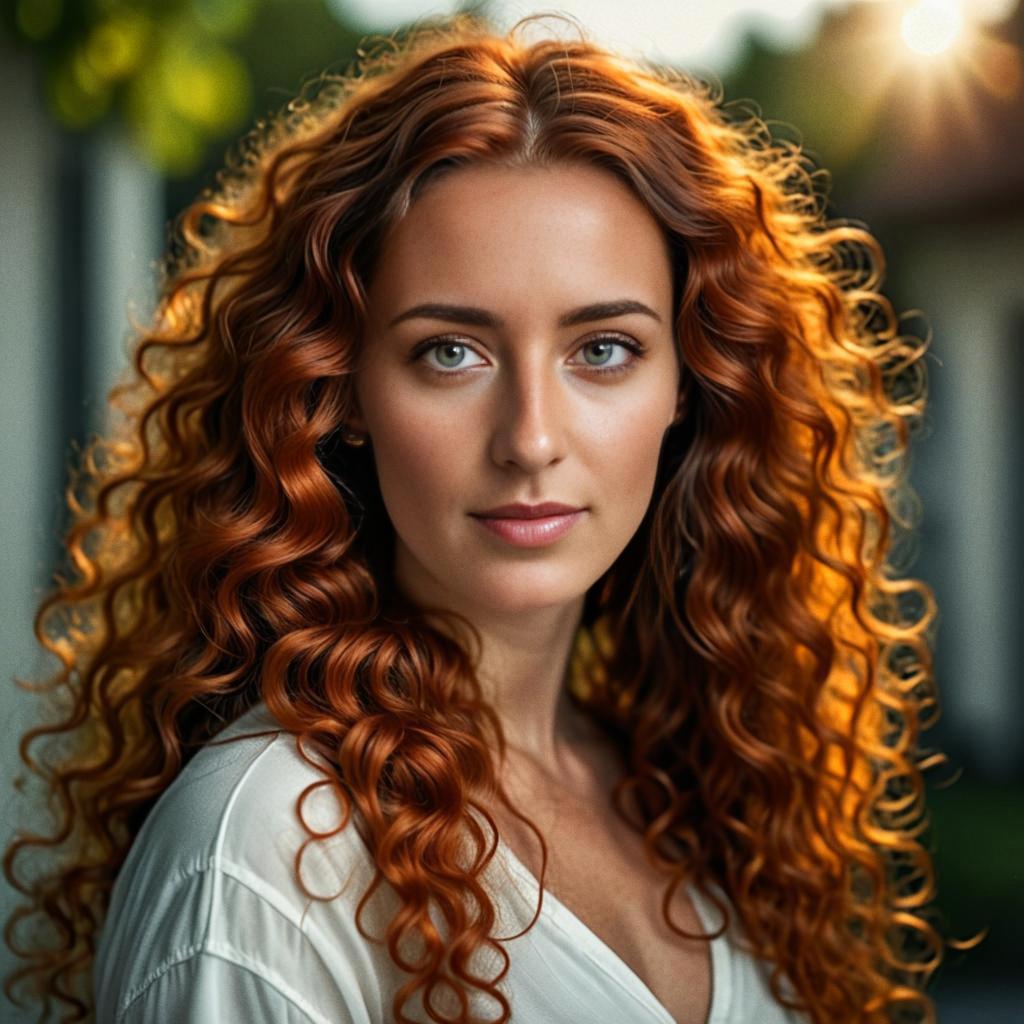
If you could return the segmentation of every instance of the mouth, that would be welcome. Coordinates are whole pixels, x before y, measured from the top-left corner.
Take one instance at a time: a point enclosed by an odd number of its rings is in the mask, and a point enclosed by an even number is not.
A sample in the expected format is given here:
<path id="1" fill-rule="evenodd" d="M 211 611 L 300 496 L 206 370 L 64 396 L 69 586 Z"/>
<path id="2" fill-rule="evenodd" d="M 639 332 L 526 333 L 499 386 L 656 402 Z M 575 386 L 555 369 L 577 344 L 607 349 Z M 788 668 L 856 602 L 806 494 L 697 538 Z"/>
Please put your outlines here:
<path id="1" fill-rule="evenodd" d="M 585 510 L 584 508 L 557 502 L 545 502 L 533 505 L 522 503 L 515 503 L 498 506 L 481 512 L 470 514 L 476 517 L 492 519 L 537 519 L 571 514 Z"/>
<path id="2" fill-rule="evenodd" d="M 519 547 L 539 547 L 553 543 L 568 534 L 587 513 L 587 509 L 560 506 L 564 511 L 553 513 L 524 515 L 520 512 L 516 515 L 473 514 L 472 518 L 476 519 L 486 531 L 507 543 Z"/>

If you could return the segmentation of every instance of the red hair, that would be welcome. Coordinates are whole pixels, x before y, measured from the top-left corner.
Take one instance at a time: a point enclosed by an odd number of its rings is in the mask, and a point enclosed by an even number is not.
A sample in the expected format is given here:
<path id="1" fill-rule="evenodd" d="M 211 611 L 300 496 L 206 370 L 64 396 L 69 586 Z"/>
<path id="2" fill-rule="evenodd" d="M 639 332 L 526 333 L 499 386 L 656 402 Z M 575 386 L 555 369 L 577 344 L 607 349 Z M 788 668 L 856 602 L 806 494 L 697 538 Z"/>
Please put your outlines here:
<path id="1" fill-rule="evenodd" d="M 883 255 L 866 229 L 825 219 L 812 167 L 795 145 L 774 141 L 759 118 L 726 113 L 713 86 L 659 66 L 623 59 L 584 39 L 525 42 L 466 15 L 419 28 L 403 45 L 367 54 L 347 76 L 326 77 L 250 136 L 212 189 L 181 215 L 152 324 L 139 331 L 132 376 L 109 395 L 122 418 L 88 447 L 67 494 L 74 518 L 65 543 L 78 578 L 58 580 L 36 613 L 35 634 L 61 667 L 39 690 L 52 694 L 52 719 L 23 736 L 20 755 L 48 786 L 59 819 L 51 835 L 19 835 L 3 861 L 8 879 L 29 899 L 7 921 L 6 942 L 27 962 L 6 979 L 9 995 L 22 984 L 47 1015 L 55 998 L 75 1021 L 93 1012 L 87 975 L 115 876 L 148 810 L 200 746 L 261 698 L 282 726 L 326 758 L 338 799 L 361 814 L 378 874 L 402 900 L 386 939 L 394 960 L 409 939 L 423 948 L 392 1008 L 398 1021 L 411 993 L 485 991 L 510 1015 L 496 978 L 474 977 L 470 957 L 485 944 L 509 956 L 493 938 L 494 908 L 480 881 L 498 831 L 487 804 L 506 797 L 495 767 L 505 738 L 475 679 L 472 645 L 434 627 L 393 587 L 393 535 L 367 451 L 340 444 L 380 239 L 433 176 L 469 163 L 598 165 L 627 184 L 662 226 L 676 262 L 675 328 L 687 414 L 665 437 L 653 500 L 640 529 L 612 567 L 588 591 L 574 656 L 573 699 L 618 739 L 629 766 L 614 795 L 624 826 L 639 830 L 670 891 L 690 880 L 715 904 L 712 881 L 728 893 L 752 952 L 770 963 L 774 996 L 820 1023 L 935 1018 L 924 988 L 944 949 L 930 906 L 936 885 L 920 835 L 926 823 L 922 771 L 942 756 L 921 752 L 917 737 L 937 705 L 932 667 L 934 596 L 925 582 L 898 578 L 897 551 L 915 527 L 906 461 L 911 430 L 924 412 L 924 341 L 906 335 L 880 289 Z M 14 871 L 19 855 L 52 852 L 53 866 L 27 882 Z M 48 942 L 17 936 L 34 917 L 50 927 Z M 48 737 L 49 760 L 36 761 L 29 748 Z M 443 938 L 430 921 L 433 902 L 448 926 Z"/>

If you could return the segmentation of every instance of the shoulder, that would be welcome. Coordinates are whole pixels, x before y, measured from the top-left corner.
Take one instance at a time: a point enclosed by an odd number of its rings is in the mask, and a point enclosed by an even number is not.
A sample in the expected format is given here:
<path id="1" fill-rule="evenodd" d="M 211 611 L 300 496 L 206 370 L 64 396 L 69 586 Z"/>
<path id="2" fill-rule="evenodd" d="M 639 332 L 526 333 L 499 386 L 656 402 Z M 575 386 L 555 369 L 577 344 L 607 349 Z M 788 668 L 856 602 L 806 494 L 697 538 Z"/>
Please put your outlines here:
<path id="1" fill-rule="evenodd" d="M 200 750 L 154 805 L 118 874 L 93 970 L 99 1019 L 120 1022 L 150 1020 L 143 1010 L 148 1000 L 161 1009 L 160 1019 L 198 1020 L 339 1021 L 382 1019 L 387 952 L 366 942 L 356 927 L 355 910 L 375 871 L 353 821 L 328 841 L 312 843 L 299 817 L 298 800 L 308 785 L 325 782 L 327 774 L 302 758 L 293 735 L 280 730 L 260 704 Z M 333 830 L 341 821 L 342 808 L 327 784 L 313 788 L 301 807 L 304 820 L 319 832 Z M 360 920 L 376 936 L 390 910 L 386 887 L 380 888 Z M 221 999 L 215 1008 L 203 999 Z"/>
<path id="2" fill-rule="evenodd" d="M 334 831 L 343 821 L 343 809 L 329 784 L 327 771 L 308 762 L 298 750 L 296 737 L 280 729 L 263 704 L 256 705 L 201 749 L 155 803 L 136 838 L 115 884 L 115 898 L 125 896 L 128 889 L 155 898 L 168 887 L 210 871 L 242 880 L 271 899 L 273 894 L 290 891 L 290 880 L 296 877 L 296 858 L 309 834 L 302 821 L 318 831 Z M 353 821 L 329 840 L 313 844 L 302 855 L 303 878 L 312 892 L 323 895 L 325 887 L 356 875 L 373 876 L 369 855 Z M 346 877 L 324 878 L 328 871 L 335 875 L 342 869 Z"/>

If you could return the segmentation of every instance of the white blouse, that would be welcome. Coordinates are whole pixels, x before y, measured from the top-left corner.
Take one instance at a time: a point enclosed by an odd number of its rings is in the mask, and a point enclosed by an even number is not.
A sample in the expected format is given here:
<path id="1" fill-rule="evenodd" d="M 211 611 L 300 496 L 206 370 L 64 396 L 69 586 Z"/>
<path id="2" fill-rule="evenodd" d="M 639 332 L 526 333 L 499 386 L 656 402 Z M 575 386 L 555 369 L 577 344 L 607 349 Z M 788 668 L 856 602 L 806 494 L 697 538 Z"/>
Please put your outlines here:
<path id="1" fill-rule="evenodd" d="M 304 787 L 325 776 L 301 757 L 294 740 L 260 704 L 226 728 L 216 739 L 270 728 L 276 734 L 202 748 L 161 796 L 144 823 L 117 878 L 93 968 L 98 1024 L 382 1024 L 392 1019 L 392 996 L 409 977 L 392 962 L 385 946 L 366 940 L 355 927 L 355 909 L 373 874 L 372 860 L 351 824 L 330 840 L 310 843 L 300 861 L 305 888 L 328 901 L 307 899 L 296 879 L 295 857 L 306 835 L 294 807 Z M 512 962 L 500 988 L 511 1004 L 513 1024 L 674 1024 L 671 1014 L 630 967 L 561 902 L 545 890 L 542 913 L 528 933 L 503 944 Z M 806 1019 L 783 1009 L 768 992 L 765 966 L 737 948 L 729 933 L 711 942 L 712 1004 L 707 1024 L 794 1024 Z M 539 891 L 536 879 L 503 841 L 483 877 L 496 906 L 500 937 L 518 933 L 533 916 Z M 306 821 L 325 832 L 340 823 L 340 808 L 328 786 L 311 791 L 302 809 Z M 380 937 L 399 900 L 383 881 L 360 918 L 371 935 Z M 474 972 L 493 978 L 501 961 L 493 950 L 483 949 L 473 965 Z M 497 1018 L 498 1003 L 478 992 L 472 1007 L 483 1018 Z M 714 909 L 690 890 L 705 929 L 714 926 Z M 413 1019 L 428 1020 L 419 992 L 404 1005 Z M 445 1016 L 458 1006 L 442 993 L 434 1003 Z"/>

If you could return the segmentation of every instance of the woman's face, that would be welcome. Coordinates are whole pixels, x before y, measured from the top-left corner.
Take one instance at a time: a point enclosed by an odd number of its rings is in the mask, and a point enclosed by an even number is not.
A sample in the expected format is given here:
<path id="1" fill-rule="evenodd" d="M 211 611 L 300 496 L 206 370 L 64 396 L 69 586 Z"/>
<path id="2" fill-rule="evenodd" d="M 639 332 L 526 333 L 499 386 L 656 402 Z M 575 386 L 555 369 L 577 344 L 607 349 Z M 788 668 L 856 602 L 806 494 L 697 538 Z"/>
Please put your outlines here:
<path id="1" fill-rule="evenodd" d="M 608 172 L 588 166 L 521 169 L 475 166 L 450 171 L 427 186 L 383 245 L 370 289 L 366 341 L 356 376 L 357 413 L 348 426 L 368 432 L 384 502 L 396 532 L 396 579 L 402 590 L 415 600 L 471 613 L 517 612 L 576 601 L 609 568 L 638 528 L 651 499 L 662 440 L 676 413 L 679 370 L 672 329 L 672 275 L 668 247 L 656 222 L 625 185 Z M 532 521 L 480 514 L 510 503 L 533 505 L 554 501 L 580 512 Z"/>

